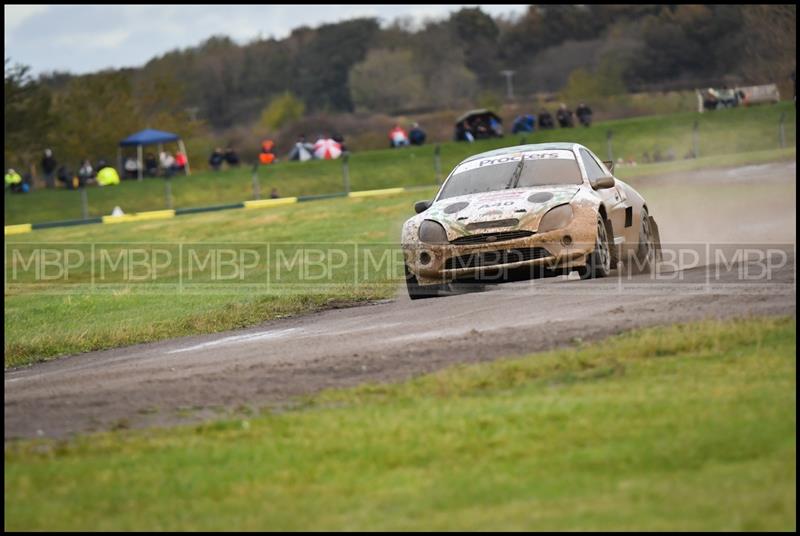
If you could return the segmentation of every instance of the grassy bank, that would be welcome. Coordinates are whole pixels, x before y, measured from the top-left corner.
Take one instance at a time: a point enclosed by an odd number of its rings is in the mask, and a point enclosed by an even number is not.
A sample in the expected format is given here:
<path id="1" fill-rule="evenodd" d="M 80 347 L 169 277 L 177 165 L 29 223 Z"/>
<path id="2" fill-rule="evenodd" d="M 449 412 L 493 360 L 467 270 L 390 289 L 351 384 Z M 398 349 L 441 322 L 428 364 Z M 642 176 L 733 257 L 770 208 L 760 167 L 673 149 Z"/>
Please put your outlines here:
<path id="1" fill-rule="evenodd" d="M 612 131 L 612 155 L 645 163 L 645 152 L 652 158 L 658 151 L 663 157 L 671 153 L 680 161 L 693 149 L 692 130 L 694 122 L 698 121 L 698 147 L 700 157 L 716 156 L 723 160 L 736 153 L 771 150 L 779 147 L 778 122 L 781 114 L 786 114 L 785 141 L 788 148 L 795 145 L 795 109 L 791 102 L 770 106 L 724 110 L 703 114 L 689 113 L 636 118 L 598 123 L 589 128 L 559 129 L 524 135 L 509 135 L 499 140 L 485 140 L 471 144 L 450 142 L 441 144 L 441 167 L 444 174 L 465 157 L 483 151 L 519 143 L 524 139 L 528 143 L 552 141 L 574 141 L 588 146 L 603 158 L 607 157 L 607 132 Z M 350 157 L 349 167 L 351 190 L 358 190 L 435 184 L 434 145 L 418 148 L 356 152 Z M 310 195 L 343 191 L 342 161 L 314 161 L 305 163 L 285 162 L 259 170 L 259 179 L 262 196 L 276 186 L 282 196 Z M 201 173 L 188 177 L 179 177 L 172 181 L 172 194 L 176 208 L 239 202 L 253 197 L 252 174 L 249 167 L 217 173 Z M 4 220 L 6 225 L 82 218 L 80 195 L 77 191 L 58 190 L 54 191 L 36 191 L 28 195 L 9 195 L 5 197 Z M 166 207 L 165 186 L 163 179 L 148 179 L 142 182 L 125 181 L 118 187 L 88 189 L 90 216 L 109 215 L 116 205 L 128 212 L 155 210 Z"/>
<path id="2" fill-rule="evenodd" d="M 734 530 L 794 530 L 796 525 L 796 332 L 794 319 L 762 319 L 649 329 L 620 336 L 594 345 L 475 366 L 456 367 L 397 385 L 369 386 L 325 393 L 309 401 L 303 409 L 193 427 L 101 434 L 64 442 L 34 441 L 5 445 L 5 530 Z"/>
<path id="3" fill-rule="evenodd" d="M 379 270 L 355 277 L 356 264 L 350 256 L 346 265 L 328 272 L 324 279 L 302 278 L 296 263 L 284 285 L 254 286 L 264 282 L 268 272 L 275 278 L 277 244 L 287 244 L 286 266 L 298 250 L 291 244 L 302 244 L 309 248 L 340 249 L 336 242 L 362 243 L 361 256 L 367 250 L 379 259 L 388 246 L 397 244 L 402 221 L 411 214 L 414 200 L 432 195 L 433 189 L 384 198 L 338 199 L 251 211 L 231 211 L 187 216 L 166 220 L 43 230 L 7 238 L 7 244 L 21 248 L 23 263 L 29 259 L 29 252 L 51 247 L 81 250 L 89 257 L 93 246 L 98 260 L 100 247 L 109 247 L 111 261 L 118 262 L 121 250 L 163 248 L 175 252 L 178 243 L 208 244 L 210 248 L 260 251 L 265 243 L 271 243 L 270 264 L 263 259 L 243 277 L 217 283 L 208 277 L 200 277 L 195 285 L 178 286 L 180 265 L 176 259 L 155 277 L 134 281 L 119 268 L 107 277 L 111 288 L 92 287 L 92 265 L 86 262 L 52 285 L 31 285 L 36 273 L 32 269 L 15 281 L 12 271 L 13 253 L 6 256 L 6 280 L 22 283 L 5 287 L 5 367 L 17 366 L 59 355 L 120 346 L 190 334 L 214 332 L 241 327 L 282 316 L 313 311 L 321 308 L 393 296 L 399 284 L 402 267 L 393 271 Z M 101 283 L 101 274 L 95 263 L 94 281 Z M 202 262 L 207 258 L 204 250 L 198 256 Z"/>

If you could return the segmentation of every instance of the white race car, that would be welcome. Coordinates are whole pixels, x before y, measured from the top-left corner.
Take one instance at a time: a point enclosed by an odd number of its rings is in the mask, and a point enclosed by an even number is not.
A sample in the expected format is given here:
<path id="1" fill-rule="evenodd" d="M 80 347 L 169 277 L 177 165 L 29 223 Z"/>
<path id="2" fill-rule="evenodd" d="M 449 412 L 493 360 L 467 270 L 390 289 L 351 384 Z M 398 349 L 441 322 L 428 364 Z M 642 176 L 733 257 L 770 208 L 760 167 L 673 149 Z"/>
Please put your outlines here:
<path id="1" fill-rule="evenodd" d="M 449 175 L 432 201 L 419 201 L 415 206 L 417 214 L 404 224 L 402 238 L 408 292 L 412 299 L 441 295 L 455 281 L 503 280 L 524 270 L 531 276 L 567 274 L 576 269 L 583 278 L 604 277 L 621 261 L 634 271 L 650 270 L 660 252 L 658 229 L 644 199 L 630 186 L 612 175 L 613 165 L 602 161 L 586 147 L 573 143 L 546 143 L 505 148 L 475 155 L 458 164 Z"/>

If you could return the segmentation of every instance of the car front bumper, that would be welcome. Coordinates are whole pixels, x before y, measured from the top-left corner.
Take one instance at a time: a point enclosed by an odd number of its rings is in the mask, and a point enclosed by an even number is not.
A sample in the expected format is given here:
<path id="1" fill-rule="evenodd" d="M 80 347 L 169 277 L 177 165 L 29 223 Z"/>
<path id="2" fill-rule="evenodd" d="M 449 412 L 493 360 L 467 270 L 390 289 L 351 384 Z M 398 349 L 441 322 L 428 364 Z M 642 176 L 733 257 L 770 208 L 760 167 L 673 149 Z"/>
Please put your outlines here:
<path id="1" fill-rule="evenodd" d="M 594 250 L 596 241 L 596 216 L 592 218 L 574 218 L 570 224 L 560 229 L 511 240 L 467 245 L 443 244 L 439 245 L 418 243 L 403 245 L 404 259 L 409 269 L 416 277 L 420 285 L 437 284 L 463 278 L 502 278 L 505 272 L 524 268 L 556 270 L 575 269 L 585 265 L 589 254 Z"/>

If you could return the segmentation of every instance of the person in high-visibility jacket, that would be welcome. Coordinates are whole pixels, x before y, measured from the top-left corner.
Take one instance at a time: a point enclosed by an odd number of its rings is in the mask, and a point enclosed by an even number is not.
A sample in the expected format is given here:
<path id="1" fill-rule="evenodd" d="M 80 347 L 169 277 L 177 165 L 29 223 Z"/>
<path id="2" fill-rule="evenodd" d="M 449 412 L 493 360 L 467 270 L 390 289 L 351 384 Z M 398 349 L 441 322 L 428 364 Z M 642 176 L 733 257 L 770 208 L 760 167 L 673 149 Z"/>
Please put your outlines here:
<path id="1" fill-rule="evenodd" d="M 13 168 L 9 168 L 5 176 L 5 185 L 13 192 L 27 192 L 26 184 L 24 183 L 22 178 L 20 174 L 16 172 Z"/>
<path id="2" fill-rule="evenodd" d="M 109 166 L 101 169 L 98 173 L 96 179 L 99 186 L 103 186 L 114 185 L 120 184 L 120 180 L 119 176 L 117 172 L 114 168 Z"/>
<path id="3" fill-rule="evenodd" d="M 263 140 L 261 147 L 261 151 L 259 155 L 259 160 L 260 164 L 264 165 L 268 165 L 276 161 L 276 157 L 274 153 L 274 142 L 271 140 Z"/>

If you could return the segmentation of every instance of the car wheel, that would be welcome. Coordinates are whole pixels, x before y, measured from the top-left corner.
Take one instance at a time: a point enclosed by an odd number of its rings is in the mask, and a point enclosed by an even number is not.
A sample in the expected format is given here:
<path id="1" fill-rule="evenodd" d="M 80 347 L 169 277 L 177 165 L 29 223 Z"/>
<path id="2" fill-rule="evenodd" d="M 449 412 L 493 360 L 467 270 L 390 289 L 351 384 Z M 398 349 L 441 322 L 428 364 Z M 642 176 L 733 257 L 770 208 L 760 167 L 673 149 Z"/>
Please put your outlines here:
<path id="1" fill-rule="evenodd" d="M 611 251 L 606 223 L 602 216 L 598 213 L 597 220 L 597 230 L 595 247 L 593 252 L 588 256 L 586 265 L 577 270 L 582 279 L 598 278 L 608 276 L 611 271 Z"/>
<path id="2" fill-rule="evenodd" d="M 411 300 L 430 298 L 436 297 L 444 295 L 445 289 L 449 286 L 444 284 L 430 285 L 420 285 L 417 278 L 410 270 L 407 265 L 404 265 L 408 293 Z"/>
<path id="3" fill-rule="evenodd" d="M 654 228 L 655 223 L 648 213 L 646 208 L 642 208 L 638 247 L 635 254 L 636 260 L 628 270 L 632 273 L 645 273 L 652 272 L 656 265 L 658 254 L 658 248 L 656 232 Z"/>

